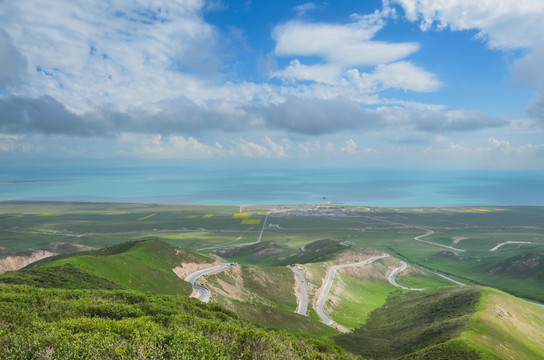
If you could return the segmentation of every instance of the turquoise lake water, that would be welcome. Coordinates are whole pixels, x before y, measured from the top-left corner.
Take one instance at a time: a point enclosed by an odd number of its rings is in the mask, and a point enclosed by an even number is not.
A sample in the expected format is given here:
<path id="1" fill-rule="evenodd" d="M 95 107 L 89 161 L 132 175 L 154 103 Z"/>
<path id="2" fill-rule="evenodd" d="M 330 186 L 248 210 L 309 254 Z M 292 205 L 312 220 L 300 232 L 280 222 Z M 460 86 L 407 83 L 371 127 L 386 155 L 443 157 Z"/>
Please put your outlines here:
<path id="1" fill-rule="evenodd" d="M 0 200 L 45 200 L 68 201 L 118 202 L 213 204 L 243 204 L 320 203 L 330 201 L 344 204 L 378 206 L 426 206 L 531 205 L 544 206 L 544 171 L 458 171 L 379 169 L 219 169 L 188 167 L 127 167 L 123 168 L 77 167 L 12 167 L 3 167 L 0 173 Z"/>

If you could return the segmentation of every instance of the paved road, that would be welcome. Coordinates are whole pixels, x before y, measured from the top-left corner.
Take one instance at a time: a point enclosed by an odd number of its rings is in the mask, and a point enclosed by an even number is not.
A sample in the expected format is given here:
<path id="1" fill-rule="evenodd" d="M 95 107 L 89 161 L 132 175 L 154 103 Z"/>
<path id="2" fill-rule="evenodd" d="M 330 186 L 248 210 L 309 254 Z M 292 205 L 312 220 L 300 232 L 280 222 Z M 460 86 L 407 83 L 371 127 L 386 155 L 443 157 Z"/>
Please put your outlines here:
<path id="1" fill-rule="evenodd" d="M 337 270 L 343 268 L 350 267 L 354 267 L 367 265 L 377 260 L 384 258 L 389 257 L 388 253 L 380 256 L 376 256 L 362 262 L 340 265 L 332 266 L 328 271 L 326 279 L 326 283 L 317 301 L 317 306 L 316 311 L 322 322 L 327 325 L 332 325 L 333 321 L 324 311 L 324 305 L 333 283 L 336 271 Z"/>
<path id="2" fill-rule="evenodd" d="M 458 285 L 462 286 L 466 286 L 466 284 L 459 282 L 444 275 L 440 274 L 436 272 L 434 272 L 432 273 L 443 278 Z"/>
<path id="3" fill-rule="evenodd" d="M 535 244 L 531 242 L 517 241 L 507 241 L 499 244 L 498 244 L 494 247 L 489 250 L 490 251 L 494 251 L 505 245 L 510 244 Z"/>
<path id="4" fill-rule="evenodd" d="M 211 294 L 209 289 L 201 285 L 196 284 L 196 280 L 202 276 L 216 272 L 224 269 L 235 264 L 232 263 L 222 263 L 217 266 L 197 271 L 189 275 L 185 279 L 185 281 L 189 282 L 198 293 L 199 294 L 195 297 L 199 300 L 208 303 L 210 299 Z"/>
<path id="5" fill-rule="evenodd" d="M 403 261 L 401 261 L 401 266 L 396 268 L 389 274 L 388 279 L 390 283 L 396 287 L 401 288 L 406 290 L 417 291 L 422 291 L 426 289 L 419 288 L 415 288 L 407 287 L 400 285 L 396 282 L 396 276 L 407 268 L 407 263 Z"/>
<path id="6" fill-rule="evenodd" d="M 270 212 L 267 212 L 261 231 L 257 240 L 255 243 L 260 243 L 262 241 L 262 237 L 264 232 L 268 217 L 269 217 Z"/>
<path id="7" fill-rule="evenodd" d="M 300 286 L 301 297 L 301 301 L 297 304 L 297 307 L 295 312 L 301 315 L 305 316 L 307 315 L 308 299 L 308 294 L 307 285 L 304 274 L 294 267 L 290 267 L 290 268 L 295 274 L 299 280 Z"/>
<path id="8" fill-rule="evenodd" d="M 444 248 L 452 250 L 457 251 L 465 252 L 466 250 L 455 248 L 454 247 L 441 244 L 428 241 L 424 240 L 421 240 L 421 238 L 427 236 L 431 235 L 435 233 L 433 230 L 425 229 L 421 229 L 426 231 L 428 232 L 424 234 L 416 237 L 414 237 L 414 240 L 418 241 L 435 246 Z"/>

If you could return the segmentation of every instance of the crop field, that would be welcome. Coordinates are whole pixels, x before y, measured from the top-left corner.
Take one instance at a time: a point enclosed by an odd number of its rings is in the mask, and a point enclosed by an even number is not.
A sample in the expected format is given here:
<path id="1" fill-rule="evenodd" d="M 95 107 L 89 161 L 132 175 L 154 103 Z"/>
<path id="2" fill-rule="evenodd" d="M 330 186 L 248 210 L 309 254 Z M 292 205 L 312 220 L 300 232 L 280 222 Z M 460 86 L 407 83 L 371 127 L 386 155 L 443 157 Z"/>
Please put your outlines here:
<path id="1" fill-rule="evenodd" d="M 437 286 L 447 281 L 430 274 L 437 272 L 464 283 L 493 286 L 516 295 L 544 303 L 544 207 L 413 208 L 385 208 L 339 207 L 316 210 L 272 213 L 264 224 L 266 212 L 275 207 L 132 204 L 1 202 L 0 207 L 0 246 L 6 251 L 16 252 L 31 249 L 39 249 L 52 242 L 67 242 L 100 248 L 135 239 L 159 239 L 181 248 L 207 253 L 215 251 L 233 249 L 257 242 L 263 229 L 262 241 L 275 243 L 286 247 L 282 252 L 287 254 L 318 240 L 334 239 L 382 251 L 407 262 L 427 275 L 401 274 L 398 279 L 413 287 Z M 255 264 L 261 260 L 254 255 L 231 254 L 231 259 Z M 279 265 L 277 257 L 262 261 Z M 511 241 L 492 252 L 493 247 Z"/>

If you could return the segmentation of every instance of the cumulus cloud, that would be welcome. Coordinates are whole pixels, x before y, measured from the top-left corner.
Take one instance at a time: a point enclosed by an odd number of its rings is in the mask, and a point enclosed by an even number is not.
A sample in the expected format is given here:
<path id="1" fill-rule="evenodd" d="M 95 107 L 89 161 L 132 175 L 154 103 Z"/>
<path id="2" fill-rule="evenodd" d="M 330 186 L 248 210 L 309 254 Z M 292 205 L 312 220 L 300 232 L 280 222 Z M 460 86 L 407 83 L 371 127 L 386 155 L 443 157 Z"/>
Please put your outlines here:
<path id="1" fill-rule="evenodd" d="M 374 92 L 390 88 L 404 90 L 410 90 L 420 92 L 430 92 L 438 90 L 442 85 L 435 75 L 420 68 L 407 61 L 401 61 L 390 64 L 381 64 L 376 67 L 372 73 L 359 73 L 359 70 L 354 69 L 347 72 L 347 78 L 352 82 L 360 89 L 366 89 Z"/>
<path id="2" fill-rule="evenodd" d="M 355 94 L 370 94 L 393 88 L 407 91 L 428 92 L 438 90 L 442 85 L 435 75 L 403 59 L 419 50 L 419 44 L 414 42 L 405 42 L 397 43 L 372 40 L 376 33 L 384 27 L 387 19 L 395 16 L 395 10 L 389 7 L 386 2 L 383 10 L 367 15 L 353 14 L 350 23 L 342 24 L 290 21 L 274 28 L 273 37 L 276 42 L 274 53 L 280 57 L 293 57 L 289 65 L 283 69 L 272 71 L 270 78 L 279 78 L 288 83 L 294 83 L 304 81 L 316 83 L 314 90 L 319 85 L 332 86 L 328 90 L 346 97 L 348 92 Z M 372 68 L 371 72 L 361 71 L 362 68 Z"/>
<path id="3" fill-rule="evenodd" d="M 509 140 L 503 140 L 497 139 L 494 137 L 492 137 L 487 140 L 492 147 L 492 148 L 506 154 L 536 154 L 544 152 L 544 143 L 538 144 L 534 144 L 530 143 L 525 145 L 515 146 L 512 145 Z"/>
<path id="4" fill-rule="evenodd" d="M 191 159 L 210 158 L 216 155 L 221 155 L 222 151 L 222 145 L 218 143 L 214 145 L 205 144 L 190 136 L 186 137 L 173 135 L 169 136 L 163 136 L 159 134 L 150 135 L 132 134 L 123 133 L 120 137 L 121 142 L 130 146 L 131 152 L 148 157 L 173 158 Z"/>
<path id="5" fill-rule="evenodd" d="M 407 18 L 411 21 L 419 21 L 422 30 L 429 30 L 435 23 L 438 29 L 466 30 L 479 29 L 478 37 L 483 38 L 492 48 L 514 48 L 531 47 L 536 43 L 541 41 L 541 35 L 544 30 L 542 19 L 544 15 L 544 2 L 531 0 L 482 0 L 478 1 L 468 0 L 452 0 L 446 1 L 424 0 L 393 0 L 392 2 L 401 5 Z"/>
<path id="6" fill-rule="evenodd" d="M 502 0 L 498 1 L 490 0 L 481 1 L 463 0 L 440 1 L 428 0 L 394 0 L 393 2 L 400 5 L 403 9 L 407 18 L 411 21 L 419 21 L 421 29 L 425 31 L 432 29 L 434 25 L 440 30 L 448 28 L 452 30 L 478 30 L 477 37 L 485 42 L 490 48 L 502 50 L 522 49 L 525 53 L 519 59 L 514 62 L 513 71 L 518 82 L 537 87 L 540 91 L 544 91 L 544 42 L 541 37 L 544 32 L 544 2 L 529 0 Z M 528 110 L 529 117 L 539 120 L 543 119 L 542 95 L 538 94 L 531 99 Z"/>

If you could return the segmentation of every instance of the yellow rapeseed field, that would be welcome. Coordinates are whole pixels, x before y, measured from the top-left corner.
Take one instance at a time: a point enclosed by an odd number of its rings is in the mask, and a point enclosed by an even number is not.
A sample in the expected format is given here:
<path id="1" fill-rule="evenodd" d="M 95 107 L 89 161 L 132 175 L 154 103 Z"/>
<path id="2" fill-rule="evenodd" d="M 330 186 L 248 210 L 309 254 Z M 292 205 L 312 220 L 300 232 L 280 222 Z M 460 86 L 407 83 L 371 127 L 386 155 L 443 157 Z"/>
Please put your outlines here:
<path id="1" fill-rule="evenodd" d="M 204 215 L 203 214 L 203 218 L 210 218 L 214 216 L 214 214 L 212 213 L 208 213 Z"/>
<path id="2" fill-rule="evenodd" d="M 152 213 L 154 214 L 150 214 L 146 216 L 139 218 L 137 219 L 140 220 L 145 220 L 152 217 L 157 215 L 157 213 Z"/>
<path id="3" fill-rule="evenodd" d="M 248 218 L 241 220 L 241 224 L 252 225 L 260 224 L 261 220 L 259 219 L 246 219 Z"/>
<path id="4" fill-rule="evenodd" d="M 244 219 L 242 218 L 248 218 L 252 216 L 252 214 L 248 213 L 234 213 L 232 216 L 232 218 L 236 219 L 240 218 Z"/>

